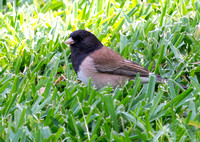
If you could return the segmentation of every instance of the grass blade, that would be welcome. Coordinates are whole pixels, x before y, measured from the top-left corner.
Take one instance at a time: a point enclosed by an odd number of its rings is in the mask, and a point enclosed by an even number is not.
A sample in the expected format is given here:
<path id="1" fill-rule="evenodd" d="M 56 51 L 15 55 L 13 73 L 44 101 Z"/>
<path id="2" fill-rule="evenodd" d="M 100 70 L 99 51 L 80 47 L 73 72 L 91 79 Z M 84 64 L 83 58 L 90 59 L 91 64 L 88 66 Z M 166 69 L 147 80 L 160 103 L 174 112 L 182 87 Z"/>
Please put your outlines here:
<path id="1" fill-rule="evenodd" d="M 104 96 L 106 105 L 107 107 L 109 115 L 110 114 L 112 122 L 113 120 L 113 125 L 115 129 L 115 131 L 117 131 L 118 133 L 119 129 L 118 126 L 118 122 L 115 111 L 112 97 L 110 95 L 106 95 Z"/>

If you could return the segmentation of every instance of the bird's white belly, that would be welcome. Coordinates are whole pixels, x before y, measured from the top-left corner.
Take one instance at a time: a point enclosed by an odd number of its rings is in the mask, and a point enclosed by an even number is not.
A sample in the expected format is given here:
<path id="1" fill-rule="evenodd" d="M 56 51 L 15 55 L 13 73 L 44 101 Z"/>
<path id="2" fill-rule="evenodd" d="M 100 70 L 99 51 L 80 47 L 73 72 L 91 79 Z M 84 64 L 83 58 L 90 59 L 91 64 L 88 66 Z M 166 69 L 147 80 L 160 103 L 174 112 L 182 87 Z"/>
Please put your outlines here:
<path id="1" fill-rule="evenodd" d="M 88 84 L 89 80 L 89 78 L 83 71 L 79 71 L 77 74 L 78 78 L 85 84 Z"/>
<path id="2" fill-rule="evenodd" d="M 108 85 L 109 84 L 113 87 L 115 88 L 116 87 L 125 83 L 126 79 L 126 77 L 121 77 L 123 76 L 109 74 L 99 73 L 92 74 L 91 71 L 88 75 L 87 73 L 83 71 L 79 71 L 78 73 L 78 77 L 83 83 L 87 85 L 89 81 L 90 77 L 91 79 L 91 85 L 96 87 L 98 89 L 102 88 Z"/>

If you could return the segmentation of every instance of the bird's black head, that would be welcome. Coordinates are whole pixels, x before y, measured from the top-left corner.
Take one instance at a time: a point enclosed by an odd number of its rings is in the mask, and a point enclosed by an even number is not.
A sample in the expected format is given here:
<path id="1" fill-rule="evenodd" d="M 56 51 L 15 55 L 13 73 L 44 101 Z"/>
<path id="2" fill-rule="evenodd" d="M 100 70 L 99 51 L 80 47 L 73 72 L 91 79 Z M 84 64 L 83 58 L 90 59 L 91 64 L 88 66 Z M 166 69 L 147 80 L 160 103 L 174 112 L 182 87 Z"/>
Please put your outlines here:
<path id="1" fill-rule="evenodd" d="M 89 32 L 85 30 L 77 30 L 70 34 L 69 38 L 65 43 L 70 45 L 71 51 L 71 59 L 73 67 L 76 73 L 77 73 L 82 62 L 88 55 L 92 53 L 96 50 L 97 50 L 104 46 L 103 45 L 96 37 L 96 36 Z"/>
<path id="2" fill-rule="evenodd" d="M 78 30 L 74 31 L 74 32 L 70 34 L 69 39 L 64 43 L 70 44 L 71 50 L 71 52 L 86 53 L 88 54 L 95 51 L 96 50 L 102 47 L 103 45 L 96 37 L 96 36 L 89 32 L 85 30 Z"/>

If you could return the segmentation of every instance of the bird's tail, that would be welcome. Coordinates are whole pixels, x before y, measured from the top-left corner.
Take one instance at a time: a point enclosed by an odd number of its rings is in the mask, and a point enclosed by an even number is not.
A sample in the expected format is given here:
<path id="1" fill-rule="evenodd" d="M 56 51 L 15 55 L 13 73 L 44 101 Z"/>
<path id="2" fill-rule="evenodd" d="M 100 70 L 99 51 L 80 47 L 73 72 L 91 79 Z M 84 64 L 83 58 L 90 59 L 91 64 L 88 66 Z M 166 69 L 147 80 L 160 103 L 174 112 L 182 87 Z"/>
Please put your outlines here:
<path id="1" fill-rule="evenodd" d="M 158 75 L 156 75 L 156 82 L 160 83 L 164 83 L 168 82 L 168 79 L 165 79 L 161 77 Z"/>
<path id="2" fill-rule="evenodd" d="M 159 83 L 164 83 L 168 82 L 168 79 L 165 79 L 161 77 L 158 75 L 156 75 L 156 81 Z M 184 85 L 180 84 L 178 84 L 184 88 L 184 89 L 188 89 L 188 87 Z"/>

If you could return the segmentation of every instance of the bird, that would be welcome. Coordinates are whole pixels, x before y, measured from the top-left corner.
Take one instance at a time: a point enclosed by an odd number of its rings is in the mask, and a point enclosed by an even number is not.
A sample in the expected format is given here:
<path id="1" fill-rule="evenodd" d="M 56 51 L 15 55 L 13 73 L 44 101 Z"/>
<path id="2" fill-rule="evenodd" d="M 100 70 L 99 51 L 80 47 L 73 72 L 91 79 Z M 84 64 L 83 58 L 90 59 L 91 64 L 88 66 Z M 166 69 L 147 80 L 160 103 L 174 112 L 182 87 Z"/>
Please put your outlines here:
<path id="1" fill-rule="evenodd" d="M 141 79 L 141 83 L 149 83 L 149 75 L 153 72 L 151 72 L 145 68 L 133 61 L 126 59 L 116 52 L 109 48 L 103 45 L 97 37 L 89 31 L 80 29 L 75 31 L 70 34 L 69 39 L 64 42 L 70 45 L 71 55 L 71 59 L 72 65 L 78 77 L 84 84 L 88 84 L 90 77 L 91 79 L 91 85 L 97 87 L 95 88 L 100 89 L 110 84 L 114 89 L 118 86 L 122 86 L 128 80 L 134 80 L 138 72 Z M 156 82 L 161 83 L 167 82 L 168 80 L 163 78 L 159 75 L 155 74 L 156 78 Z M 186 88 L 186 86 L 182 85 L 183 88 Z"/>

